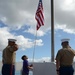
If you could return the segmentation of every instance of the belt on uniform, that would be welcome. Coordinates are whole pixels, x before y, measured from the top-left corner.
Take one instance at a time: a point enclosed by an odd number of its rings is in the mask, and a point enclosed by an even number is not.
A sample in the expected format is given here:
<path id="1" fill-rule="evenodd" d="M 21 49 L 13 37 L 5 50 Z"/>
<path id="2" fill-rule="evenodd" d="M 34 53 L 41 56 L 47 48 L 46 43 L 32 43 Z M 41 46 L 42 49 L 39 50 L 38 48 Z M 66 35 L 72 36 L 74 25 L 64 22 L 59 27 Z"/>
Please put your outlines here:
<path id="1" fill-rule="evenodd" d="M 60 67 L 72 67 L 72 65 L 60 65 Z"/>

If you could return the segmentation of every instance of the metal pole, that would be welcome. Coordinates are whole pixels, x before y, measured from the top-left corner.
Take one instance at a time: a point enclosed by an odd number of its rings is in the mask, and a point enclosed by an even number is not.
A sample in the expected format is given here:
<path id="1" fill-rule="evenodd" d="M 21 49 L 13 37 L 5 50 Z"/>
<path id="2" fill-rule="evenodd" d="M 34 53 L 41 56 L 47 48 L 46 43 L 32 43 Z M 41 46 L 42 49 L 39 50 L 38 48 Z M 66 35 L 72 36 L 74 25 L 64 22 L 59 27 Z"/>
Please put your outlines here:
<path id="1" fill-rule="evenodd" d="M 34 63 L 35 51 L 36 44 L 37 36 L 37 29 L 36 32 L 34 44 L 33 56 L 33 61 L 32 62 Z"/>
<path id="2" fill-rule="evenodd" d="M 54 62 L 54 8 L 53 4 L 54 4 L 53 0 L 51 0 L 51 62 Z"/>

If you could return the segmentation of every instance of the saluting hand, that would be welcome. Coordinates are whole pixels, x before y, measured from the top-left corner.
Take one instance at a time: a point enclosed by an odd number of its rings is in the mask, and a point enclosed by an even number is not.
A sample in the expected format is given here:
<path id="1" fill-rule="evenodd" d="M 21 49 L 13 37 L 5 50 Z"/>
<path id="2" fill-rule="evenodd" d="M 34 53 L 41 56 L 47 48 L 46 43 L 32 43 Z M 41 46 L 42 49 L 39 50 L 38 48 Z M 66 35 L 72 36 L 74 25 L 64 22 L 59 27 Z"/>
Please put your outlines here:
<path id="1" fill-rule="evenodd" d="M 16 43 L 14 46 L 14 51 L 17 51 L 18 49 L 18 45 Z"/>

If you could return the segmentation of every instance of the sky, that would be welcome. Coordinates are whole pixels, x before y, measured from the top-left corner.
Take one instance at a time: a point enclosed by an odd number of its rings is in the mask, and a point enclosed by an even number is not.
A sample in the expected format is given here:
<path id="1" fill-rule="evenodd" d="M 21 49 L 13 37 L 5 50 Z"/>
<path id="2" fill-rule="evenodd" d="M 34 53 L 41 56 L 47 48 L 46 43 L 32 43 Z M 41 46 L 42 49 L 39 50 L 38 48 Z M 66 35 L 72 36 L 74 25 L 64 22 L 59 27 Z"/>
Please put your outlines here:
<path id="1" fill-rule="evenodd" d="M 21 59 L 22 55 L 27 55 L 29 59 L 27 60 L 32 61 L 34 60 L 36 62 L 44 61 L 49 62 L 51 59 L 51 6 L 50 1 L 52 0 L 42 0 L 43 4 L 44 14 L 44 20 L 45 18 L 44 26 L 41 26 L 39 30 L 37 31 L 36 32 L 36 27 L 37 23 L 35 19 L 35 15 L 38 5 L 39 0 L 0 0 L 0 60 L 2 60 L 2 53 L 3 49 L 7 46 L 9 37 L 10 38 L 14 38 L 17 39 L 17 43 L 19 47 L 18 51 L 16 53 L 16 60 L 17 62 L 22 61 Z M 54 0 L 54 57 L 56 56 L 57 52 L 61 47 L 61 39 L 65 38 L 69 38 L 70 40 L 70 45 L 74 50 L 75 48 L 75 0 Z M 36 43 L 35 45 L 35 41 L 36 39 Z M 37 37 L 36 35 L 37 32 Z"/>

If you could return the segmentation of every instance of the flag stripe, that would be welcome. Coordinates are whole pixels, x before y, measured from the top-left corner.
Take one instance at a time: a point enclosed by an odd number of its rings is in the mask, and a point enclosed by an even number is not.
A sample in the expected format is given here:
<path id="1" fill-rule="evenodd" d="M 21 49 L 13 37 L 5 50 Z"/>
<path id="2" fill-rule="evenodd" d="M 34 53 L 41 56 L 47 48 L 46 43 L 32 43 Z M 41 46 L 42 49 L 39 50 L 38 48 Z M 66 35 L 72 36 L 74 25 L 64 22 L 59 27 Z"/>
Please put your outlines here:
<path id="1" fill-rule="evenodd" d="M 43 18 L 41 14 L 39 14 L 39 17 L 42 23 L 42 25 L 44 25 L 43 20 L 42 22 Z"/>
<path id="2" fill-rule="evenodd" d="M 37 23 L 38 21 L 37 26 L 38 27 L 40 28 L 41 24 L 41 23 L 39 19 L 37 19 Z M 37 27 L 37 29 L 38 29 L 38 28 Z"/>
<path id="3" fill-rule="evenodd" d="M 41 23 L 40 27 L 43 23 L 40 13 L 36 19 L 39 23 L 40 25 Z"/>
<path id="4" fill-rule="evenodd" d="M 42 0 L 39 0 L 38 8 L 37 9 L 36 13 L 35 18 L 37 22 L 37 27 L 36 25 L 37 31 L 40 27 L 40 26 L 44 25 L 44 18 L 43 11 L 43 7 Z"/>

